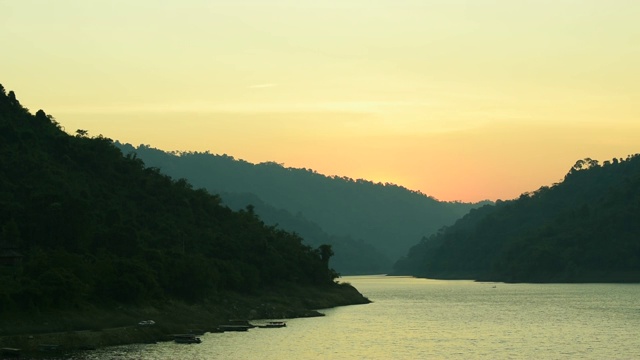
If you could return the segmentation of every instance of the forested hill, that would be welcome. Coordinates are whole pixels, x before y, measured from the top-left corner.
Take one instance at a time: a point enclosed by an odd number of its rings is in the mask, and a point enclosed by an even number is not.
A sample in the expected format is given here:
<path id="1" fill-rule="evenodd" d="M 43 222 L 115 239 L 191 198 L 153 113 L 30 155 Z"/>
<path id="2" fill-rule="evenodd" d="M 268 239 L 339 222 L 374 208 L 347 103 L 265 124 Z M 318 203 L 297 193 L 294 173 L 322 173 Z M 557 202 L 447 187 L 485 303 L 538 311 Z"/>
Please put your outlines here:
<path id="1" fill-rule="evenodd" d="M 577 162 L 561 183 L 522 195 L 517 200 L 502 202 L 472 211 L 453 225 L 422 241 L 411 249 L 407 256 L 395 265 L 395 273 L 440 278 L 460 278 L 518 282 L 640 282 L 640 155 L 636 154 L 623 159 L 615 159 L 602 163 L 588 158 Z"/>
<path id="2" fill-rule="evenodd" d="M 0 290 L 0 312 L 21 310 L 28 311 L 81 306 L 85 304 L 142 304 L 176 300 L 191 302 L 203 301 L 213 294 L 228 291 L 254 294 L 272 286 L 307 286 L 338 287 L 333 281 L 336 275 L 327 265 L 332 251 L 327 245 L 314 248 L 302 244 L 299 236 L 266 225 L 251 210 L 236 212 L 220 204 L 220 197 L 195 189 L 185 180 L 174 180 L 132 156 L 125 157 L 110 139 L 99 136 L 92 138 L 80 129 L 75 137 L 65 133 L 54 119 L 41 110 L 34 115 L 20 105 L 13 92 L 8 93 L 0 86 Z"/>
<path id="3" fill-rule="evenodd" d="M 331 236 L 349 237 L 373 246 L 394 260 L 405 254 L 415 241 L 436 231 L 443 226 L 451 224 L 478 204 L 442 202 L 425 195 L 394 184 L 385 184 L 334 176 L 326 176 L 309 169 L 288 168 L 273 162 L 254 164 L 225 155 L 193 152 L 169 153 L 142 144 L 136 148 L 128 144 L 119 144 L 124 154 L 134 153 L 150 166 L 158 167 L 162 172 L 177 178 L 186 178 L 197 187 L 203 187 L 213 193 L 251 193 L 274 208 L 285 210 L 292 214 L 301 216 L 315 223 Z"/>
<path id="4" fill-rule="evenodd" d="M 334 252 L 329 265 L 342 275 L 380 274 L 391 272 L 393 262 L 390 258 L 372 246 L 360 240 L 356 240 L 347 236 L 328 235 L 322 228 L 299 213 L 294 215 L 283 209 L 277 209 L 265 203 L 254 194 L 220 193 L 223 203 L 233 209 L 246 209 L 249 205 L 253 210 L 266 224 L 270 224 L 290 232 L 294 232 L 302 237 L 304 243 L 316 248 L 324 244 L 329 244 Z"/>

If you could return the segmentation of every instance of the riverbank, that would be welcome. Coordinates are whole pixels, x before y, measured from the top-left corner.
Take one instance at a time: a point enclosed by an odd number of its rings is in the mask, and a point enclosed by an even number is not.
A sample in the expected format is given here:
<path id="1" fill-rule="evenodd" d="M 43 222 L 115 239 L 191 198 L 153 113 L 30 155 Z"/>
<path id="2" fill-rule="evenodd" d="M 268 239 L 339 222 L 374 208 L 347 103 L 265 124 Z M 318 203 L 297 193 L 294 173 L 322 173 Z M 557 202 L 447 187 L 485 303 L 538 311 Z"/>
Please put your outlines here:
<path id="1" fill-rule="evenodd" d="M 629 284 L 640 283 L 640 271 L 612 271 L 606 272 L 598 271 L 576 270 L 575 272 L 569 273 L 566 272 L 557 274 L 540 272 L 523 275 L 521 274 L 500 274 L 484 272 L 475 272 L 453 271 L 422 274 L 415 274 L 399 273 L 391 274 L 391 276 L 411 276 L 419 278 L 442 280 L 466 280 L 480 282 L 526 283 L 531 284 L 582 284 L 597 283 L 620 284 Z"/>
<path id="2" fill-rule="evenodd" d="M 316 310 L 346 305 L 365 304 L 371 302 L 348 283 L 324 287 L 286 287 L 269 289 L 260 294 L 250 295 L 243 295 L 232 293 L 221 294 L 201 304 L 189 304 L 174 302 L 141 307 L 127 306 L 119 306 L 108 309 L 87 306 L 81 309 L 59 311 L 36 314 L 35 313 L 3 315 L 3 321 L 0 325 L 0 348 L 18 348 L 24 354 L 30 354 L 35 357 L 46 356 L 46 351 L 63 352 L 137 343 L 150 343 L 171 340 L 170 334 L 211 332 L 230 319 L 282 319 L 302 317 L 323 316 Z M 156 323 L 152 325 L 137 325 L 142 320 L 152 320 Z"/>

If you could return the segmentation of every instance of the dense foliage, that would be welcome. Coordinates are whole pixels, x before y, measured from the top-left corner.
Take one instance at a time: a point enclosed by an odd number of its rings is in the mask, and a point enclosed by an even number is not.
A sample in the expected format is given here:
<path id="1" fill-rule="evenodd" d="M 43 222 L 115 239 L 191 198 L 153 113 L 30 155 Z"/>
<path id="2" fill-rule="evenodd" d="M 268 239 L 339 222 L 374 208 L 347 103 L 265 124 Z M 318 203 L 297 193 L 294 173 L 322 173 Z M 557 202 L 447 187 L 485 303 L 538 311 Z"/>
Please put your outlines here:
<path id="1" fill-rule="evenodd" d="M 640 282 L 640 155 L 635 154 L 623 159 L 615 159 L 602 163 L 589 158 L 577 161 L 561 183 L 521 195 L 519 199 L 488 205 L 472 211 L 454 224 L 423 240 L 411 249 L 408 255 L 395 265 L 396 273 L 433 277 L 448 277 L 520 282 Z"/>
<path id="2" fill-rule="evenodd" d="M 360 179 L 355 180 L 347 177 L 326 176 L 309 169 L 287 168 L 280 164 L 272 162 L 254 164 L 225 155 L 194 152 L 180 152 L 168 153 L 143 144 L 136 148 L 127 144 L 115 144 L 120 146 L 124 154 L 134 153 L 149 165 L 160 168 L 162 172 L 177 178 L 186 178 L 195 186 L 202 187 L 213 193 L 222 194 L 252 194 L 273 208 L 284 210 L 298 217 L 303 217 L 318 225 L 323 231 L 337 239 L 350 238 L 374 247 L 377 252 L 395 260 L 406 253 L 415 240 L 432 233 L 443 226 L 451 224 L 471 209 L 481 205 L 455 202 L 442 202 L 421 193 L 390 183 L 382 184 Z M 353 262 L 365 260 L 353 257 L 349 261 Z M 343 268 L 337 267 L 338 271 L 343 272 Z M 350 246 L 358 245 L 352 241 Z"/>
<path id="3" fill-rule="evenodd" d="M 286 210 L 275 208 L 265 203 L 255 195 L 251 194 L 222 193 L 220 195 L 224 204 L 233 209 L 242 209 L 250 204 L 262 220 L 266 223 L 298 234 L 303 238 L 305 243 L 313 247 L 317 247 L 323 244 L 330 244 L 335 253 L 330 262 L 330 266 L 342 275 L 382 274 L 391 272 L 393 263 L 390 258 L 371 245 L 361 240 L 356 240 L 348 236 L 329 235 L 318 225 L 307 219 L 300 213 L 294 215 Z"/>
<path id="4" fill-rule="evenodd" d="M 125 303 L 141 304 L 172 299 L 197 302 L 216 292 L 225 291 L 254 292 L 276 283 L 311 285 L 332 284 L 337 274 L 327 266 L 333 249 L 325 244 L 315 249 L 303 244 L 299 236 L 264 224 L 250 208 L 236 212 L 221 204 L 220 198 L 201 189 L 196 190 L 184 179 L 174 180 L 157 169 L 146 167 L 142 160 L 131 155 L 125 157 L 110 139 L 99 136 L 91 138 L 83 129 L 72 136 L 61 130 L 55 119 L 40 110 L 34 116 L 19 103 L 12 91 L 8 93 L 0 85 L 0 294 L 0 311 L 44 309 L 51 307 L 79 306 L 87 302 L 104 304 Z"/>

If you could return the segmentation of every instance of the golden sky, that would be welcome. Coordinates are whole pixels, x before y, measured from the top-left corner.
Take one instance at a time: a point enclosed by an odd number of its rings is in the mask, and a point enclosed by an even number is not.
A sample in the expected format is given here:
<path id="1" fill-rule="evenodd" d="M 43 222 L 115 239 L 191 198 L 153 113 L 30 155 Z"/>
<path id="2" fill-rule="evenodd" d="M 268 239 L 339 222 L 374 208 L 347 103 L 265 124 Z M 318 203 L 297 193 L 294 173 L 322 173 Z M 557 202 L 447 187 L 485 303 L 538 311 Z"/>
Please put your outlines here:
<path id="1" fill-rule="evenodd" d="M 640 0 L 85 0 L 0 0 L 0 82 L 8 90 L 14 90 L 25 107 L 50 113 L 71 133 L 80 128 L 134 145 L 145 144 L 165 150 L 207 150 L 253 162 L 274 161 L 290 167 L 315 169 L 319 173 L 395 183 L 442 200 L 478 201 L 515 198 L 522 193 L 560 181 L 577 159 L 589 157 L 603 161 L 640 152 Z"/>

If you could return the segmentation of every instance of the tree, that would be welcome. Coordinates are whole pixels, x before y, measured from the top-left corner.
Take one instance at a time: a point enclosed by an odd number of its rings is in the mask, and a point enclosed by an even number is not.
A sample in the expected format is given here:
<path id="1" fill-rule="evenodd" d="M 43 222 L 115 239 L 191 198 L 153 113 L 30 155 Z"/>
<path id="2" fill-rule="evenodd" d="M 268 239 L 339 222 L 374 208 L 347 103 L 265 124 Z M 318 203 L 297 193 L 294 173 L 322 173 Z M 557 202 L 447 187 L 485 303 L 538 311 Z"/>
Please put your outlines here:
<path id="1" fill-rule="evenodd" d="M 333 249 L 332 251 L 332 246 L 327 244 L 319 245 L 319 249 L 322 263 L 328 266 L 329 261 L 330 259 L 334 254 Z"/>
<path id="2" fill-rule="evenodd" d="M 88 131 L 86 130 L 81 129 L 77 129 L 76 132 L 76 136 L 79 137 L 87 137 L 88 135 Z"/>

